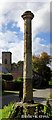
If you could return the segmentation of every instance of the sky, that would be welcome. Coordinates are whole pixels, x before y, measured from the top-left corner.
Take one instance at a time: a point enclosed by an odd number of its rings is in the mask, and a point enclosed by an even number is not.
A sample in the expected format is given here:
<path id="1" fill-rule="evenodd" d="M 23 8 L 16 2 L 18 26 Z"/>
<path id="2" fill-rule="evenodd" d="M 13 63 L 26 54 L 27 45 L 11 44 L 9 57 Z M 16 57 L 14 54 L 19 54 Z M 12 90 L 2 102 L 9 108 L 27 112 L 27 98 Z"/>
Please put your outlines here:
<path id="1" fill-rule="evenodd" d="M 38 55 L 42 53 L 42 52 L 46 52 L 50 55 L 51 54 L 52 56 L 52 25 L 51 27 L 52 23 L 51 24 L 52 20 L 52 10 L 51 8 L 52 4 L 51 0 L 47 0 L 43 1 L 39 0 L 11 0 L 12 1 L 8 0 L 1 0 L 0 3 L 0 63 L 2 63 L 2 53 L 3 51 L 7 51 L 8 53 L 8 51 L 12 52 L 12 62 L 16 62 L 16 63 L 20 60 L 24 60 L 24 21 L 21 16 L 26 10 L 30 10 L 32 13 L 33 11 L 34 17 L 32 21 L 32 54 L 37 56 Z"/>

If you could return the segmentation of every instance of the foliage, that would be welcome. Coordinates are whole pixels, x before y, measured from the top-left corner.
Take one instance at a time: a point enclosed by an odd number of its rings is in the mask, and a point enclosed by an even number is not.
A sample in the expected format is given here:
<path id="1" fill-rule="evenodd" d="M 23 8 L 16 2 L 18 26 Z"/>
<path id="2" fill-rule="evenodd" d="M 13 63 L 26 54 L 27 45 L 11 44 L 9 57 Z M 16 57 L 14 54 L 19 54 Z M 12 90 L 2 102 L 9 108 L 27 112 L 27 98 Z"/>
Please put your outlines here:
<path id="1" fill-rule="evenodd" d="M 49 100 L 47 100 L 46 105 L 44 107 L 44 114 L 45 114 L 50 117 L 52 117 L 52 108 L 50 104 L 49 105 Z"/>
<path id="2" fill-rule="evenodd" d="M 4 89 L 4 85 L 5 87 L 4 81 L 3 79 L 2 82 L 2 92 Z"/>
<path id="3" fill-rule="evenodd" d="M 3 118 L 1 119 L 6 118 L 16 118 L 14 117 L 19 118 L 20 118 L 21 115 L 28 115 L 29 111 L 28 106 L 30 109 L 33 105 L 35 110 L 33 111 L 35 112 L 31 114 L 36 115 L 36 112 L 39 112 L 37 113 L 39 118 L 39 115 L 43 115 L 41 116 L 46 115 L 48 117 L 52 117 L 52 109 L 49 103 L 48 104 L 48 100 L 46 105 L 45 105 L 38 103 L 32 103 L 34 104 L 28 103 L 30 104 L 27 103 L 23 105 L 23 107 L 18 104 L 19 103 L 15 104 L 17 103 L 11 103 L 7 105 L 9 106 L 4 106 L 4 108 L 2 109 L 0 109 L 0 114 L 2 114 L 2 116 L 0 116 L 0 119 Z M 39 111 L 36 111 L 37 110 Z"/>
<path id="4" fill-rule="evenodd" d="M 15 79 L 14 78 L 13 82 L 22 82 L 23 80 L 23 78 L 21 77 L 19 77 Z"/>
<path id="5" fill-rule="evenodd" d="M 50 56 L 45 52 L 44 52 L 40 54 L 39 58 L 42 63 L 46 65 L 46 64 L 50 64 L 49 63 Z"/>
<path id="6" fill-rule="evenodd" d="M 11 91 L 17 91 L 21 90 L 21 89 L 23 86 L 23 79 L 21 78 L 17 79 L 15 79 L 11 81 L 6 80 L 8 81 L 4 80 L 2 80 L 2 90 L 11 90 L 9 91 L 13 90 Z"/>
<path id="7" fill-rule="evenodd" d="M 0 109 L 0 120 L 2 119 L 2 109 Z"/>
<path id="8" fill-rule="evenodd" d="M 23 77 L 19 77 L 18 80 L 19 81 L 23 81 Z"/>
<path id="9" fill-rule="evenodd" d="M 48 84 L 48 82 L 51 78 L 51 71 L 49 65 L 50 57 L 46 52 L 42 52 L 44 53 L 41 53 L 41 55 L 37 57 L 38 56 L 33 56 L 32 59 L 32 63 L 33 71 L 37 72 L 40 76 L 42 76 L 43 81 L 47 82 Z"/>
<path id="10" fill-rule="evenodd" d="M 17 68 L 17 64 L 15 63 L 13 63 L 12 66 L 12 70 Z"/>
<path id="11" fill-rule="evenodd" d="M 17 64 L 17 68 L 18 67 L 22 64 L 23 66 L 23 61 L 19 61 Z"/>
<path id="12" fill-rule="evenodd" d="M 19 78 L 12 81 L 17 84 L 18 87 L 17 87 L 19 91 L 23 92 L 22 91 L 23 87 L 23 78 Z"/>
<path id="13" fill-rule="evenodd" d="M 4 106 L 4 108 L 2 109 L 0 109 L 0 113 L 3 113 L 1 115 L 3 116 L 0 116 L 0 119 L 7 118 L 9 118 L 10 115 L 13 110 L 14 106 L 14 103 L 10 103 L 10 104 L 7 105 L 9 106 Z"/>
<path id="14" fill-rule="evenodd" d="M 35 56 L 32 56 L 32 66 L 33 70 L 37 72 L 38 68 L 38 67 L 40 64 L 39 58 Z"/>
<path id="15" fill-rule="evenodd" d="M 52 85 L 52 80 L 50 80 L 49 83 L 49 85 Z"/>
<path id="16" fill-rule="evenodd" d="M 12 65 L 12 70 L 14 70 L 18 68 L 22 63 L 23 66 L 23 61 L 20 61 L 17 63 L 14 62 Z"/>
<path id="17" fill-rule="evenodd" d="M 42 52 L 40 56 L 32 56 L 32 61 L 33 69 L 37 72 L 39 67 L 47 66 L 48 63 L 49 65 L 49 61 L 50 57 L 47 53 L 43 52 L 43 54 Z"/>
<path id="18" fill-rule="evenodd" d="M 8 73 L 9 74 L 2 74 L 2 79 L 7 80 L 13 80 L 13 78 L 12 74 Z"/>
<path id="19" fill-rule="evenodd" d="M 51 78 L 51 71 L 49 67 L 45 65 L 40 65 L 39 69 L 38 67 L 38 72 L 41 76 L 42 74 L 43 80 L 44 80 L 48 82 Z"/>

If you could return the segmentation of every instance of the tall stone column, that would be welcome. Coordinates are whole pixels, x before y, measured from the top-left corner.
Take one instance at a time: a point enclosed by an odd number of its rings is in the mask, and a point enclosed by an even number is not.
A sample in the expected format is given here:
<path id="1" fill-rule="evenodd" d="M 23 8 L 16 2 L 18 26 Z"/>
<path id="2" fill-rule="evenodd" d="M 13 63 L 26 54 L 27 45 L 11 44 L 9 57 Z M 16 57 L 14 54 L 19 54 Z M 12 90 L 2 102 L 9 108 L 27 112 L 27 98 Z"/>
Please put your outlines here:
<path id="1" fill-rule="evenodd" d="M 32 34 L 31 21 L 32 20 L 34 16 L 32 12 L 30 11 L 26 11 L 22 16 L 22 17 L 24 20 L 24 65 L 23 78 L 23 101 L 27 102 L 28 101 L 33 99 L 33 95 L 32 84 Z"/>

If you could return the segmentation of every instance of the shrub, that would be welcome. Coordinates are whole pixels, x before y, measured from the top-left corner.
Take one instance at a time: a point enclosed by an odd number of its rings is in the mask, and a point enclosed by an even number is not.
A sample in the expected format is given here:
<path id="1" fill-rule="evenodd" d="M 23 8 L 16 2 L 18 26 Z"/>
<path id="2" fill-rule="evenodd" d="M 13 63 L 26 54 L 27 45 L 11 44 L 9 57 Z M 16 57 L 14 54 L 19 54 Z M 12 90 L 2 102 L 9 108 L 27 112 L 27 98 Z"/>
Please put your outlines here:
<path id="1" fill-rule="evenodd" d="M 3 79 L 2 82 L 2 92 L 4 89 L 4 85 L 5 87 L 4 81 Z"/>
<path id="2" fill-rule="evenodd" d="M 49 85 L 52 85 L 52 80 L 50 80 L 49 83 Z"/>
<path id="3" fill-rule="evenodd" d="M 10 74 L 2 74 L 2 79 L 7 80 L 13 80 L 13 76 Z"/>
<path id="4" fill-rule="evenodd" d="M 15 87 L 15 83 L 17 85 L 17 89 L 20 90 L 22 90 L 23 86 L 23 83 L 22 78 L 20 78 L 13 80 L 13 82 Z"/>
<path id="5" fill-rule="evenodd" d="M 3 80 L 2 83 L 2 90 L 8 90 L 17 91 L 15 90 L 20 91 L 23 86 L 23 82 L 21 81 L 15 81 L 17 80 L 9 81 Z"/>
<path id="6" fill-rule="evenodd" d="M 20 80 L 16 81 L 14 81 L 14 87 L 16 83 L 17 86 L 17 90 L 20 91 L 22 90 L 23 86 L 23 82 Z"/>
<path id="7" fill-rule="evenodd" d="M 13 82 L 23 82 L 23 78 L 21 77 L 14 79 Z"/>
<path id="8" fill-rule="evenodd" d="M 23 81 L 23 77 L 19 77 L 18 80 L 19 81 Z"/>

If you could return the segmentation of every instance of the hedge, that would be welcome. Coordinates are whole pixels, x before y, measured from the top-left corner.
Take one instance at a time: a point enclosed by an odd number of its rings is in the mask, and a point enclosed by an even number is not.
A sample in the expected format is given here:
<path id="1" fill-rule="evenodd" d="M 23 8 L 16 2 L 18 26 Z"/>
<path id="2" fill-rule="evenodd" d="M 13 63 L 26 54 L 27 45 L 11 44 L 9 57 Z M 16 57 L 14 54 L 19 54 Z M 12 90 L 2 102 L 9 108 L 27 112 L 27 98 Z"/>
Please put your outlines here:
<path id="1" fill-rule="evenodd" d="M 13 76 L 10 74 L 2 74 L 2 79 L 7 80 L 13 80 Z"/>
<path id="2" fill-rule="evenodd" d="M 2 85 L 2 90 L 8 90 L 17 91 L 15 90 L 19 91 L 22 90 L 23 86 L 23 82 L 21 81 L 14 81 L 16 82 L 12 81 L 9 81 L 3 80 Z"/>

